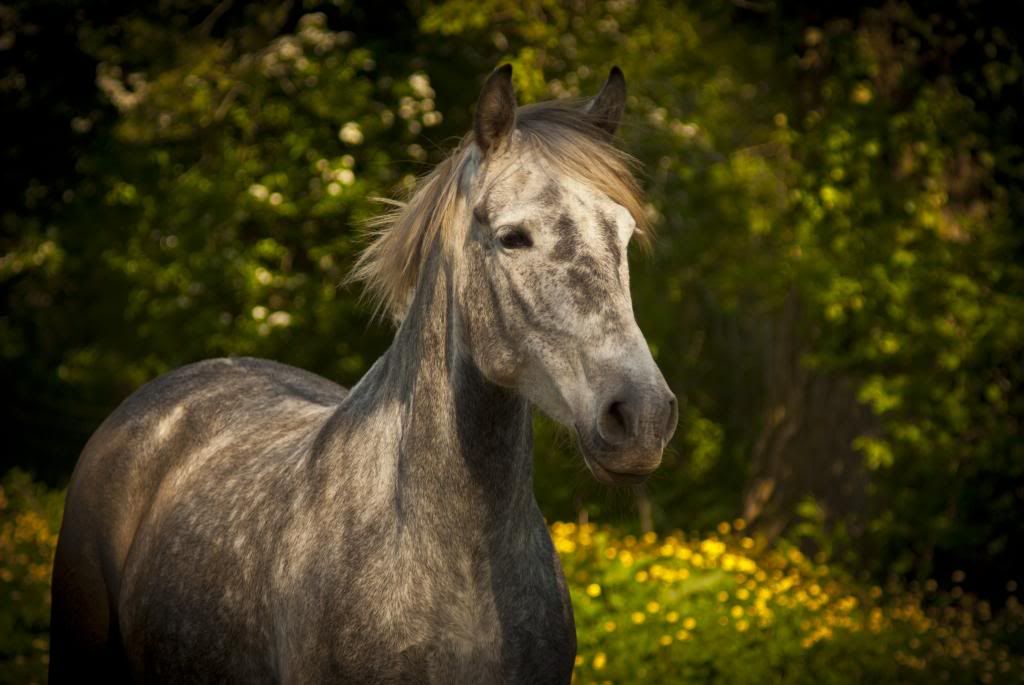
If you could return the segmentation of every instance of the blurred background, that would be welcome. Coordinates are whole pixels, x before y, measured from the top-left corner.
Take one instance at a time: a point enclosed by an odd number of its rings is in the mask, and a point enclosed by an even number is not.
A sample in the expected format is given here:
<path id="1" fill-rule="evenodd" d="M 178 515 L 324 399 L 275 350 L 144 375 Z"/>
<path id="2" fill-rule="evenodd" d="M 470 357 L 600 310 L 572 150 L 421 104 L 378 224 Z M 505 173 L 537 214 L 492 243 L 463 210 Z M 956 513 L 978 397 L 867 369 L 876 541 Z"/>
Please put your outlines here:
<path id="1" fill-rule="evenodd" d="M 613 63 L 624 68 L 630 91 L 621 145 L 639 158 L 657 236 L 653 251 L 631 255 L 636 317 L 682 406 L 679 430 L 660 470 L 641 491 L 611 491 L 591 481 L 569 435 L 538 416 L 536 491 L 570 575 L 581 637 L 580 682 L 910 682 L 1020 682 L 1024 637 L 1019 629 L 1024 490 L 1024 153 L 1020 134 L 1024 68 L 1015 3 L 963 1 L 921 2 L 447 0 L 442 2 L 264 2 L 16 0 L 0 6 L 0 115 L 4 157 L 0 172 L 0 456 L 0 635 L 0 682 L 37 680 L 44 660 L 48 571 L 64 487 L 87 437 L 116 405 L 142 383 L 181 364 L 218 355 L 256 355 L 291 363 L 350 386 L 386 348 L 393 333 L 343 280 L 365 240 L 359 224 L 382 209 L 373 196 L 394 197 L 445 156 L 467 129 L 482 81 L 497 64 L 511 61 L 520 102 L 594 94 Z M 766 624 L 754 613 L 757 572 L 797 576 L 791 626 L 783 604 Z M 854 598 L 845 623 L 815 624 L 843 598 Z M 740 558 L 756 565 L 734 578 Z M 820 570 L 840 584 L 829 593 Z"/>

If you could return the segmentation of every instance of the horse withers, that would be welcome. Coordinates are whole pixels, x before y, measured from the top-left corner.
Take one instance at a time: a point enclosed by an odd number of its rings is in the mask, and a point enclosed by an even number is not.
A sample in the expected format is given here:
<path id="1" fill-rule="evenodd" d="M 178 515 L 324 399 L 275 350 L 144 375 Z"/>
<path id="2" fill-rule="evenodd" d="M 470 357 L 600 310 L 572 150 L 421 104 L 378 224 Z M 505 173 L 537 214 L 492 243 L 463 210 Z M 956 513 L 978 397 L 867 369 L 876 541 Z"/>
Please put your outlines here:
<path id="1" fill-rule="evenodd" d="M 599 481 L 637 483 L 656 468 L 677 421 L 676 404 L 633 317 L 627 261 L 627 243 L 646 234 L 640 193 L 631 173 L 632 159 L 611 144 L 626 101 L 624 77 L 614 68 L 599 94 L 585 103 L 549 102 L 517 108 L 508 65 L 490 75 L 479 99 L 473 131 L 381 225 L 354 272 L 399 323 L 393 344 L 350 391 L 310 373 L 270 361 L 244 358 L 211 360 L 183 367 L 142 386 L 103 423 L 83 450 L 69 488 L 53 575 L 51 681 L 185 682 L 568 683 L 576 651 L 573 615 L 561 568 L 532 490 L 531 404 L 575 430 L 584 460 Z"/>

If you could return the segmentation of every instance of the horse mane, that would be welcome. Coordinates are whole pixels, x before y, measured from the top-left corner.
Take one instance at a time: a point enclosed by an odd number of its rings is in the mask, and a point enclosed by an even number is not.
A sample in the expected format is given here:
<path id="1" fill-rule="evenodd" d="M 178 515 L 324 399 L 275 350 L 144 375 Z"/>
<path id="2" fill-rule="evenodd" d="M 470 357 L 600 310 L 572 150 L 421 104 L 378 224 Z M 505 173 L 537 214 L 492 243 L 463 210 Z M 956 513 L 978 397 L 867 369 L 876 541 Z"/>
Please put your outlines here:
<path id="1" fill-rule="evenodd" d="M 366 223 L 371 231 L 371 242 L 359 256 L 348 280 L 363 282 L 377 313 L 386 313 L 399 320 L 403 316 L 417 282 L 423 262 L 437 239 L 449 248 L 460 216 L 460 183 L 468 166 L 477 164 L 478 150 L 473 144 L 473 133 L 468 133 L 449 156 L 416 183 L 405 201 L 386 200 L 394 208 Z M 609 136 L 589 119 L 577 102 L 562 100 L 538 103 L 517 108 L 516 129 L 520 134 L 519 144 L 542 155 L 553 170 L 591 186 L 628 210 L 637 224 L 636 236 L 643 246 L 649 245 L 651 232 L 644 206 L 642 192 L 633 172 L 640 166 L 634 157 L 614 146 Z"/>

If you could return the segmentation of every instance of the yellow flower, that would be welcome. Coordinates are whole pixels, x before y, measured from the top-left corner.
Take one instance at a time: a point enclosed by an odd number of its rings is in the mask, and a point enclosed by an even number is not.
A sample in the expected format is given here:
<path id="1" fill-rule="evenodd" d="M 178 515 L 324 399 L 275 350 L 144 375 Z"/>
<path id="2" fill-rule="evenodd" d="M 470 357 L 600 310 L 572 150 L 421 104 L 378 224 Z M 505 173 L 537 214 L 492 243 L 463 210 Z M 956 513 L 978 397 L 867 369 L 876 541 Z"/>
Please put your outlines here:
<path id="1" fill-rule="evenodd" d="M 690 633 L 686 630 L 678 630 L 675 635 L 676 639 L 683 641 L 687 640 L 691 637 Z"/>
<path id="2" fill-rule="evenodd" d="M 683 622 L 684 628 L 688 630 L 692 630 L 696 627 L 697 623 L 694 617 L 687 617 Z"/>
<path id="3" fill-rule="evenodd" d="M 636 572 L 635 578 L 636 582 L 641 583 L 645 582 L 648 578 L 648 572 L 644 570 Z"/>
<path id="4" fill-rule="evenodd" d="M 725 544 L 715 539 L 710 539 L 700 542 L 700 548 L 703 553 L 711 557 L 719 556 L 725 552 L 726 548 Z"/>
<path id="5" fill-rule="evenodd" d="M 576 548 L 576 544 L 572 540 L 564 539 L 558 539 L 555 543 L 556 550 L 561 553 L 570 553 L 574 552 Z"/>
<path id="6" fill-rule="evenodd" d="M 592 663 L 595 670 L 601 670 L 605 667 L 607 660 L 607 655 L 603 652 L 598 652 L 595 656 Z"/>
<path id="7" fill-rule="evenodd" d="M 666 620 L 670 623 L 675 623 L 679 618 L 678 612 L 674 611 L 670 611 L 666 616 Z"/>
<path id="8" fill-rule="evenodd" d="M 644 613 L 638 611 L 631 614 L 631 619 L 633 623 L 638 625 L 644 623 L 646 617 Z"/>
<path id="9" fill-rule="evenodd" d="M 718 532 L 723 535 L 727 535 L 731 530 L 731 526 L 729 522 L 722 521 L 724 522 L 719 523 L 717 527 Z"/>
<path id="10" fill-rule="evenodd" d="M 658 602 L 652 601 L 647 603 L 646 608 L 647 612 L 652 614 L 656 613 L 661 610 L 661 606 Z"/>
<path id="11" fill-rule="evenodd" d="M 592 583 L 586 587 L 586 594 L 593 598 L 599 597 L 602 591 L 600 585 L 596 583 Z"/>
<path id="12" fill-rule="evenodd" d="M 736 605 L 731 608 L 730 614 L 733 618 L 737 619 L 743 616 L 743 609 L 740 605 Z"/>
<path id="13" fill-rule="evenodd" d="M 717 596 L 718 601 L 723 603 L 729 600 L 729 593 L 723 590 L 718 593 Z"/>
<path id="14" fill-rule="evenodd" d="M 667 635 L 662 635 L 659 639 L 659 643 L 663 646 L 669 646 L 673 640 L 671 636 Z"/>
<path id="15" fill-rule="evenodd" d="M 612 632 L 616 629 L 617 625 L 614 621 L 609 620 L 604 623 L 604 628 L 606 632 Z"/>
<path id="16" fill-rule="evenodd" d="M 749 628 L 749 624 L 747 620 L 739 620 L 735 625 L 737 631 L 741 632 L 745 632 Z"/>
<path id="17" fill-rule="evenodd" d="M 837 606 L 838 610 L 848 613 L 857 607 L 858 602 L 856 598 L 852 596 L 848 596 L 841 599 L 837 602 Z"/>

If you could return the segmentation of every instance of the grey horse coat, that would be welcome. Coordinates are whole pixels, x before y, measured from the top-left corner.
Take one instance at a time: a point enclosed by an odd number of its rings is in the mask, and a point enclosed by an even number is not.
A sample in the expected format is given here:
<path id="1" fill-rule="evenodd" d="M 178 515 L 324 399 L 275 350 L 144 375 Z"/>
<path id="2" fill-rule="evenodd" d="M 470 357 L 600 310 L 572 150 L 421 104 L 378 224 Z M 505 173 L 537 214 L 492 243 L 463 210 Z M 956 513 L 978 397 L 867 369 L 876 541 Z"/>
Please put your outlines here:
<path id="1" fill-rule="evenodd" d="M 146 384 L 122 404 L 91 437 L 72 476 L 54 568 L 51 681 L 241 682 L 566 683 L 571 677 L 576 647 L 573 613 L 561 569 L 532 490 L 531 402 L 576 428 L 589 467 L 602 481 L 634 482 L 653 470 L 675 425 L 675 404 L 632 321 L 623 256 L 634 219 L 604 194 L 574 180 L 561 186 L 519 170 L 513 190 L 501 190 L 512 156 L 522 157 L 508 70 L 498 70 L 485 85 L 473 141 L 450 171 L 462 234 L 425 241 L 394 343 L 350 392 L 311 373 L 270 361 L 246 358 L 209 360 L 184 367 Z M 617 282 L 602 308 L 573 306 L 579 320 L 524 300 L 516 285 L 517 272 L 553 289 Z M 509 224 L 493 218 L 527 206 L 562 215 L 558 221 L 523 218 L 508 241 Z M 608 85 L 590 106 L 591 115 L 608 111 Z M 598 343 L 587 344 L 569 328 L 586 324 Z M 612 76 L 612 112 L 624 94 Z M 539 332 L 535 339 L 515 328 L 531 321 Z M 562 347 L 584 350 L 563 364 Z M 596 137 L 604 118 L 581 129 Z M 538 189 L 533 201 L 520 194 L 532 184 Z M 526 111 L 518 124 L 526 131 L 533 121 Z"/>

